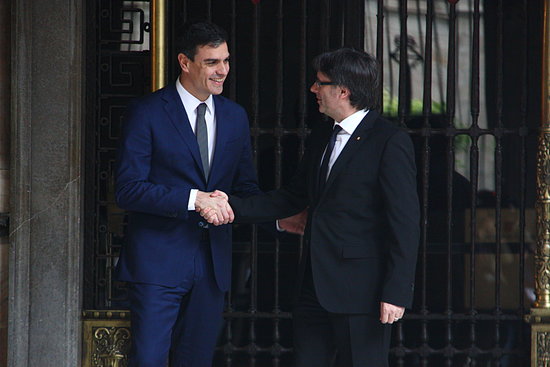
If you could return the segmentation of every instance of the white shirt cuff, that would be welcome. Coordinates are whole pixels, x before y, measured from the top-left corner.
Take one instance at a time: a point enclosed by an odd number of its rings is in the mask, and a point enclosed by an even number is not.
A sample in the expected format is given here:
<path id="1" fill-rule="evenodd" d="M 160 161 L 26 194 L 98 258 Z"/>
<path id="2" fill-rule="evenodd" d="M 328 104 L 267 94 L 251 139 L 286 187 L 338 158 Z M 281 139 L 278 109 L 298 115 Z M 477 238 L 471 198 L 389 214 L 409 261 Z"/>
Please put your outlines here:
<path id="1" fill-rule="evenodd" d="M 282 229 L 279 225 L 279 220 L 276 220 L 275 222 L 277 231 L 280 232 L 286 232 L 286 230 Z"/>
<path id="2" fill-rule="evenodd" d="M 191 211 L 195 211 L 195 204 L 196 198 L 198 191 L 198 189 L 191 189 L 190 191 L 188 205 L 188 210 Z"/>

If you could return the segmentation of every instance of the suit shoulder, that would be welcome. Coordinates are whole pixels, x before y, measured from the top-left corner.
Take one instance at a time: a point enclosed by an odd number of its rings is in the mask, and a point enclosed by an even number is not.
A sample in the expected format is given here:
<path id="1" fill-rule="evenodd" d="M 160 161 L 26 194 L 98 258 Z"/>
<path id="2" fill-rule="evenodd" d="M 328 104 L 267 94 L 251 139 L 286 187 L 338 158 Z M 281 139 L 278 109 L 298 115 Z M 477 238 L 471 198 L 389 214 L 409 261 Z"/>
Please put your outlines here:
<path id="1" fill-rule="evenodd" d="M 147 111 L 159 109 L 164 105 L 163 100 L 165 99 L 166 91 L 165 92 L 166 87 L 157 91 L 138 97 L 131 99 L 127 106 L 126 111 L 126 116 L 147 114 Z"/>
<path id="2" fill-rule="evenodd" d="M 217 107 L 218 106 L 226 110 L 232 111 L 230 112 L 234 113 L 239 113 L 246 114 L 246 109 L 245 111 L 244 107 L 237 103 L 232 100 L 220 95 L 217 95 L 213 97 Z"/>
<path id="3" fill-rule="evenodd" d="M 375 120 L 374 128 L 378 130 L 389 138 L 395 135 L 404 135 L 408 136 L 409 135 L 405 128 L 399 125 L 395 122 L 388 120 L 382 116 L 378 116 L 376 122 Z"/>

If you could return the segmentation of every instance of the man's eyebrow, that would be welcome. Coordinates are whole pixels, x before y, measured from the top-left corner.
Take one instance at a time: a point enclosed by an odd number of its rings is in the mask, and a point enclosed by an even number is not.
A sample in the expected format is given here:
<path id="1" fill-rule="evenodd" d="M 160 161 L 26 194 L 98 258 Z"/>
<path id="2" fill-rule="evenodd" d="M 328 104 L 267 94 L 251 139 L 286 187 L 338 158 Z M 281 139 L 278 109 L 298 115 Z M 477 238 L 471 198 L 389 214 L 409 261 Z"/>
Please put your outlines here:
<path id="1" fill-rule="evenodd" d="M 217 62 L 225 60 L 227 60 L 231 57 L 227 56 L 226 58 L 220 59 L 213 58 L 205 59 L 204 58 L 203 62 L 211 63 L 209 62 Z"/>

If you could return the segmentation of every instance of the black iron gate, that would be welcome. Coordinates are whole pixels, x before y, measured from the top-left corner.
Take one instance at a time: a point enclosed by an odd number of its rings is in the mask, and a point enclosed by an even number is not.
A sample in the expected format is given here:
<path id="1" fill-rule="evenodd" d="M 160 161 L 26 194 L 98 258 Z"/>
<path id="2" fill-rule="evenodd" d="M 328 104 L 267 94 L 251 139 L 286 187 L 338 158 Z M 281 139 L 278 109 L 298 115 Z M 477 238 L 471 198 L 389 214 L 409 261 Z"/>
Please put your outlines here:
<path id="1" fill-rule="evenodd" d="M 170 36 L 185 19 L 209 18 L 229 31 L 232 69 L 224 94 L 243 105 L 249 113 L 255 161 L 263 190 L 277 188 L 292 176 L 310 130 L 325 122 L 307 91 L 313 80 L 310 64 L 313 55 L 342 45 L 363 48 L 376 55 L 382 66 L 384 115 L 408 129 L 415 143 L 422 214 L 422 231 L 414 308 L 394 328 L 391 362 L 396 366 L 528 366 L 529 336 L 523 317 L 530 305 L 532 290 L 532 253 L 535 240 L 533 212 L 536 134 L 539 125 L 540 33 L 542 1 L 478 0 L 447 1 L 443 0 L 210 0 L 168 1 Z M 112 271 L 125 234 L 125 215 L 113 202 L 113 166 L 122 113 L 129 100 L 148 92 L 150 83 L 150 1 L 101 0 L 88 2 L 88 116 L 86 132 L 86 220 L 85 309 L 126 309 L 124 285 L 112 281 Z M 233 288 L 228 297 L 225 328 L 221 334 L 215 360 L 215 366 L 290 366 L 292 350 L 290 309 L 294 274 L 301 247 L 301 239 L 291 236 L 276 241 L 255 226 L 240 225 L 235 227 Z M 169 82 L 175 81 L 177 74 L 174 50 L 169 49 Z"/>

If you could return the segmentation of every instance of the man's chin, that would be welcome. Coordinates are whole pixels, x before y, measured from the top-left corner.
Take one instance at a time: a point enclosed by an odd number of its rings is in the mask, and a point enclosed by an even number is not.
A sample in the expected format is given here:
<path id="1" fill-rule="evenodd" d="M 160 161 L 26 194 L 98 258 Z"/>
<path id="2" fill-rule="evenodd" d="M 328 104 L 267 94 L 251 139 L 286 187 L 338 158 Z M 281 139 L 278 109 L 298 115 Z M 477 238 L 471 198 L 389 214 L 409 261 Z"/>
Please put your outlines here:
<path id="1" fill-rule="evenodd" d="M 223 87 L 219 88 L 214 88 L 210 90 L 211 94 L 214 95 L 218 95 L 222 93 L 223 91 Z"/>

